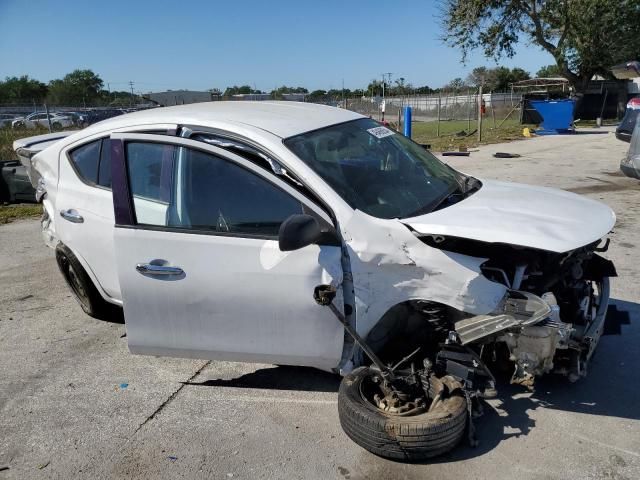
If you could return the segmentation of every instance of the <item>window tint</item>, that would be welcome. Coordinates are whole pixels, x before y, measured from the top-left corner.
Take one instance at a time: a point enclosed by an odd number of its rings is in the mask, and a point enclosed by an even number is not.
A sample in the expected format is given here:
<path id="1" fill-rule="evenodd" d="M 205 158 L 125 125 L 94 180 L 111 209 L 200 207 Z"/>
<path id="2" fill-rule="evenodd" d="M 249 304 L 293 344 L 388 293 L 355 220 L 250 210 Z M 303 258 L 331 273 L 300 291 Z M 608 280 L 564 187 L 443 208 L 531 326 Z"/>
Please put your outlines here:
<path id="1" fill-rule="evenodd" d="M 302 213 L 302 204 L 293 197 L 259 176 L 227 160 L 199 151 L 181 147 L 173 147 L 155 144 L 129 143 L 127 149 L 130 179 L 138 223 L 216 232 L 276 237 L 282 222 L 292 214 Z M 137 186 L 155 182 L 158 177 L 158 168 L 162 170 L 160 177 L 169 178 L 168 203 L 164 209 L 136 197 Z M 136 158 L 142 158 L 142 152 L 149 156 L 171 158 L 157 163 L 155 169 L 135 168 Z M 164 169 L 170 165 L 171 174 L 165 174 Z M 163 185 L 158 187 L 162 191 Z"/>
<path id="2" fill-rule="evenodd" d="M 98 164 L 100 153 L 101 140 L 97 140 L 74 149 L 70 154 L 70 157 L 73 164 L 80 177 L 87 182 L 96 183 L 98 170 Z"/>
<path id="3" fill-rule="evenodd" d="M 111 188 L 111 143 L 109 138 L 102 139 L 102 144 L 100 156 L 99 170 L 98 177 L 98 185 L 105 186 L 103 187 Z"/>

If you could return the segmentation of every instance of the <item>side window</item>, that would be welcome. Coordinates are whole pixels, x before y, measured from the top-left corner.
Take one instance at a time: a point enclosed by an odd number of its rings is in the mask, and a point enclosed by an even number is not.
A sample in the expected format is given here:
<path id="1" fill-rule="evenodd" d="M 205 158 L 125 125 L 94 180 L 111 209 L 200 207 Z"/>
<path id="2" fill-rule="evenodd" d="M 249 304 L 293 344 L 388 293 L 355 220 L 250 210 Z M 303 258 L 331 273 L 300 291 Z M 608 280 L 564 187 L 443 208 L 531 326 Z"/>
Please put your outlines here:
<path id="1" fill-rule="evenodd" d="M 111 142 L 109 138 L 102 139 L 102 143 L 100 155 L 98 178 L 97 184 L 110 189 L 111 187 Z"/>
<path id="2" fill-rule="evenodd" d="M 74 166 L 76 171 L 81 178 L 86 181 L 92 183 L 96 183 L 98 172 L 98 163 L 100 155 L 101 140 L 97 140 L 81 146 L 70 152 L 71 161 Z"/>
<path id="3" fill-rule="evenodd" d="M 210 154 L 187 148 L 145 143 L 128 143 L 127 148 L 127 159 L 136 216 L 139 223 L 196 230 L 235 234 L 277 237 L 280 224 L 292 214 L 303 212 L 301 202 L 260 176 L 234 163 Z M 151 184 L 157 185 L 159 167 L 160 179 L 169 177 L 168 201 L 163 212 L 158 208 L 152 212 L 151 207 L 136 198 L 137 192 Z M 165 174 L 163 169 L 171 163 L 171 175 Z M 161 180 L 156 190 L 162 195 L 164 186 Z M 171 149 L 171 155 L 167 155 L 167 148 Z M 156 168 L 148 168 L 153 163 Z"/>

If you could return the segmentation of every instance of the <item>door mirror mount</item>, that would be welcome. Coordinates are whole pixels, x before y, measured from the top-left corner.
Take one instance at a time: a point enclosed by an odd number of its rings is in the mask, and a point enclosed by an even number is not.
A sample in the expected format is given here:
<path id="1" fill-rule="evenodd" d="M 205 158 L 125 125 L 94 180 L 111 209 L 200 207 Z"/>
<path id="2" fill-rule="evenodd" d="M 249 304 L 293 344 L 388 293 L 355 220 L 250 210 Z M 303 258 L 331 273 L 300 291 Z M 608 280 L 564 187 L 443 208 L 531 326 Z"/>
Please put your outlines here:
<path id="1" fill-rule="evenodd" d="M 306 214 L 294 214 L 287 218 L 281 225 L 279 231 L 279 247 L 281 251 L 290 251 L 297 250 L 317 242 L 323 235 L 319 222 L 313 216 Z"/>

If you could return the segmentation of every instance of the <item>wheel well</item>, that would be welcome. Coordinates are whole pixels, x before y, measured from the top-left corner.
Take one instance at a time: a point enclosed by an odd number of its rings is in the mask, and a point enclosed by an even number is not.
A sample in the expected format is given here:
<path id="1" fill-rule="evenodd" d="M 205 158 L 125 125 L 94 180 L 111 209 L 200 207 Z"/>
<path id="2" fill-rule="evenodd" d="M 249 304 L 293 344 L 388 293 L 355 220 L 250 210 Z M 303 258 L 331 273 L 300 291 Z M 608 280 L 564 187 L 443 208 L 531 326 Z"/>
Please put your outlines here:
<path id="1" fill-rule="evenodd" d="M 444 342 L 450 329 L 455 321 L 468 315 L 451 307 L 440 303 L 424 300 L 411 300 L 394 305 L 386 312 L 366 336 L 366 341 L 383 362 L 392 363 L 404 357 L 419 348 L 421 349 L 419 357 L 435 355 L 439 349 L 439 344 Z"/>

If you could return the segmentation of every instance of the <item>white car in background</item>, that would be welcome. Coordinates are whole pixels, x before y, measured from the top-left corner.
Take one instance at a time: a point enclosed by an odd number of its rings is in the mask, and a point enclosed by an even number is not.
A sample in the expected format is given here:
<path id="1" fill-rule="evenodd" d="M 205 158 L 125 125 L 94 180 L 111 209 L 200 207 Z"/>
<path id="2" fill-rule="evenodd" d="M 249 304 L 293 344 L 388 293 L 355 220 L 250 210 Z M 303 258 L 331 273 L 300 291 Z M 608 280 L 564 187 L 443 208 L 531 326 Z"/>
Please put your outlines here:
<path id="1" fill-rule="evenodd" d="M 27 138 L 14 144 L 44 205 L 43 231 L 47 244 L 55 249 L 60 270 L 85 312 L 100 319 L 114 315 L 111 306 L 123 305 L 131 353 L 311 366 L 344 374 L 338 398 L 340 421 L 346 433 L 357 443 L 380 456 L 416 461 L 451 450 L 468 431 L 475 396 L 495 396 L 496 381 L 486 363 L 512 370 L 512 382 L 530 386 L 538 375 L 555 371 L 575 380 L 582 376 L 602 332 L 609 299 L 609 277 L 617 275 L 612 263 L 597 254 L 607 249 L 600 243 L 616 223 L 612 209 L 596 201 L 560 190 L 480 179 L 458 172 L 409 139 L 361 115 L 344 109 L 294 102 L 214 102 L 149 110 L 115 117 L 74 133 Z"/>
<path id="2" fill-rule="evenodd" d="M 7 128 L 12 126 L 12 122 L 16 119 L 17 115 L 13 114 L 0 114 L 0 128 Z"/>
<path id="3" fill-rule="evenodd" d="M 19 127 L 34 128 L 38 126 L 45 127 L 49 126 L 48 114 L 52 128 L 57 129 L 74 126 L 74 122 L 72 117 L 56 113 L 33 113 L 25 117 L 12 120 L 12 126 L 15 128 Z"/>

